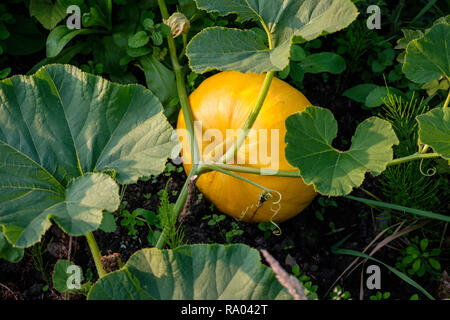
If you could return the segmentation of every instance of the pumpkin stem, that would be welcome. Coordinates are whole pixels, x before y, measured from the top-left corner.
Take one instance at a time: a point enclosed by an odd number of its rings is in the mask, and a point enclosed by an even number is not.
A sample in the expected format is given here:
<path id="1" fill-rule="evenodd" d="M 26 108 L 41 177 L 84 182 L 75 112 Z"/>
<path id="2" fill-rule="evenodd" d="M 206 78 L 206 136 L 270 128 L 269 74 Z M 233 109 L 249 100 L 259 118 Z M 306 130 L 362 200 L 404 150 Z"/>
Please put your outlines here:
<path id="1" fill-rule="evenodd" d="M 263 84 L 261 88 L 255 105 L 249 116 L 247 118 L 245 123 L 238 134 L 237 138 L 234 142 L 232 148 L 228 149 L 224 156 L 218 161 L 220 162 L 227 163 L 237 155 L 237 153 L 244 142 L 258 116 L 261 109 L 268 93 L 271 83 L 275 73 L 276 72 L 272 71 L 266 74 Z"/>

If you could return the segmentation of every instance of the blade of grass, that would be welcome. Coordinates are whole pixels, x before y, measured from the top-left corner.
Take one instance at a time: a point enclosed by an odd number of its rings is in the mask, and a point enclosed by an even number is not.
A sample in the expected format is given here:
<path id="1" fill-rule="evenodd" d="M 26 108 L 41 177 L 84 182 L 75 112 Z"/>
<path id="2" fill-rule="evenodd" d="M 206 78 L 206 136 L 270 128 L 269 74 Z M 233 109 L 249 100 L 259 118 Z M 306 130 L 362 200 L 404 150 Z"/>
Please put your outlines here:
<path id="1" fill-rule="evenodd" d="M 431 212 L 418 209 L 410 208 L 398 205 L 377 201 L 356 197 L 348 195 L 346 198 L 356 201 L 361 202 L 368 205 L 373 205 L 378 207 L 387 208 L 399 211 L 405 212 L 432 219 L 439 220 L 446 222 L 450 222 L 450 216 L 447 216 Z"/>
<path id="2" fill-rule="evenodd" d="M 428 2 L 423 8 L 413 19 L 410 23 L 411 24 L 412 24 L 419 19 L 437 2 L 437 0 L 432 0 Z"/>
<path id="3" fill-rule="evenodd" d="M 352 267 L 358 262 L 359 258 L 358 256 L 337 278 L 327 291 L 324 296 L 328 296 L 329 292 L 333 289 L 341 278 L 346 274 L 348 270 L 352 269 L 350 272 L 349 273 L 349 274 L 353 272 L 360 264 L 358 264 L 355 268 L 354 266 L 353 270 Z M 362 252 L 365 253 L 380 237 L 391 229 L 401 224 L 397 223 L 396 225 L 390 226 L 379 233 L 366 247 Z M 332 249 L 337 248 L 347 240 L 352 234 L 352 233 L 341 240 L 337 243 L 333 245 Z"/>
<path id="4" fill-rule="evenodd" d="M 419 229 L 429 223 L 432 220 L 428 220 L 418 224 L 415 222 L 408 226 L 402 229 L 401 228 L 402 224 L 403 226 L 403 222 L 402 222 L 391 235 L 387 237 L 376 245 L 368 255 L 372 256 L 379 250 L 383 247 L 388 245 L 388 244 L 396 239 L 397 239 L 408 233 L 413 231 Z M 368 260 L 365 260 L 358 263 L 347 275 L 347 277 L 355 270 L 361 265 L 365 263 Z M 362 252 L 362 253 L 366 253 L 367 249 L 371 247 L 373 243 L 373 240 L 370 245 L 365 248 Z"/>
<path id="5" fill-rule="evenodd" d="M 428 298 L 431 300 L 435 300 L 435 298 L 426 291 L 426 290 L 413 280 L 403 273 L 392 267 L 379 260 L 368 255 L 354 250 L 339 248 L 333 248 L 332 251 L 336 254 L 342 254 L 355 256 L 371 260 L 384 266 L 385 267 L 401 279 L 415 288 L 421 292 Z"/>

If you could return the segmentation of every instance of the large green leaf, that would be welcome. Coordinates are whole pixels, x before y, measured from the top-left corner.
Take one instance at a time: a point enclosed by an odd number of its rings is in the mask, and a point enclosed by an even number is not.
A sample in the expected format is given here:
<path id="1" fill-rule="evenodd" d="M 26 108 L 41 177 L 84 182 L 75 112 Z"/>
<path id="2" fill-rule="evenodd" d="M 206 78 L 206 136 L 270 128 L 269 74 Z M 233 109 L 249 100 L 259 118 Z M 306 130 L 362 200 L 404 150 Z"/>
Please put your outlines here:
<path id="1" fill-rule="evenodd" d="M 423 37 L 410 41 L 406 49 L 405 62 L 403 67 L 403 71 L 410 80 L 419 83 L 424 83 L 432 81 L 444 76 L 450 79 L 450 25 L 445 23 L 440 23 L 434 25 Z"/>
<path id="2" fill-rule="evenodd" d="M 30 0 L 29 8 L 30 12 L 30 16 L 35 17 L 46 29 L 50 30 L 54 28 L 66 15 L 66 10 L 58 1 L 54 0 Z"/>
<path id="3" fill-rule="evenodd" d="M 280 284 L 271 269 L 261 264 L 261 260 L 258 251 L 242 244 L 230 245 L 225 246 L 216 244 L 212 245 L 198 244 L 179 247 L 173 250 L 143 249 L 134 254 L 122 269 L 107 275 L 98 281 L 92 288 L 88 296 L 90 300 L 178 300 L 182 299 L 191 300 L 215 300 L 219 299 L 242 300 L 254 300 L 293 299 Z"/>
<path id="4" fill-rule="evenodd" d="M 450 108 L 441 109 L 443 108 L 436 108 L 424 114 L 417 117 L 419 128 L 419 138 L 422 143 L 430 146 L 438 153 L 446 159 L 450 160 Z"/>
<path id="5" fill-rule="evenodd" d="M 338 31 L 348 26 L 357 16 L 357 9 L 350 0 L 234 0 L 230 1 L 214 0 L 197 0 L 198 8 L 210 11 L 216 11 L 223 15 L 236 13 L 241 21 L 252 20 L 259 22 L 269 35 L 272 46 L 271 50 L 252 30 L 241 30 L 216 27 L 204 29 L 193 38 L 187 48 L 190 66 L 196 73 L 203 73 L 212 69 L 259 73 L 271 71 L 281 71 L 288 65 L 291 43 L 301 43 L 309 41 L 323 35 Z"/>
<path id="6" fill-rule="evenodd" d="M 281 70 L 289 63 L 289 57 L 286 53 L 286 49 L 289 50 L 289 43 L 282 47 L 276 49 L 268 50 L 264 42 L 251 30 L 244 30 L 216 27 L 205 29 L 196 36 L 189 44 L 187 54 L 190 60 L 190 66 L 196 73 L 203 73 L 214 69 L 225 70 L 237 70 L 243 72 L 250 72 L 259 73 L 272 70 Z"/>
<path id="7" fill-rule="evenodd" d="M 0 223 L 7 239 L 17 247 L 27 247 L 38 241 L 49 227 L 51 218 L 67 232 L 72 235 L 82 235 L 97 229 L 102 222 L 103 210 L 115 211 L 119 204 L 118 186 L 110 176 L 99 172 L 107 171 L 114 175 L 120 183 L 133 183 L 143 176 L 148 176 L 162 172 L 173 145 L 169 138 L 173 130 L 163 115 L 161 103 L 149 90 L 137 85 L 122 86 L 82 72 L 73 66 L 65 65 L 51 65 L 40 69 L 35 75 L 29 77 L 17 76 L 0 81 Z"/>
<path id="8" fill-rule="evenodd" d="M 304 180 L 308 184 L 312 183 L 318 192 L 325 195 L 336 196 L 346 195 L 351 192 L 353 187 L 359 187 L 363 181 L 365 173 L 370 172 L 375 176 L 385 170 L 387 163 L 393 159 L 392 145 L 398 144 L 398 140 L 389 122 L 373 117 L 366 120 L 359 125 L 353 138 L 351 148 L 347 151 L 340 151 L 332 147 L 331 143 L 337 134 L 337 123 L 332 114 L 328 109 L 317 107 L 308 107 L 305 111 L 291 115 L 286 121 L 287 132 L 286 137 L 286 157 L 288 162 L 299 169 Z"/>

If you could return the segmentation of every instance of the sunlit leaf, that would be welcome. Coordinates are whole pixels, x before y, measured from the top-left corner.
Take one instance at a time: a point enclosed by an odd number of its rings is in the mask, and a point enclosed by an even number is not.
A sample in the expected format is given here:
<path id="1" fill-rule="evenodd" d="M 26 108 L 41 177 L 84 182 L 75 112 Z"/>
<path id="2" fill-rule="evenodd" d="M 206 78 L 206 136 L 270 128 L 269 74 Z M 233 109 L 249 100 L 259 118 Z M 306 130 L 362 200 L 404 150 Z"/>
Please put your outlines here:
<path id="1" fill-rule="evenodd" d="M 72 235 L 82 235 L 97 229 L 102 222 L 103 210 L 115 211 L 120 203 L 117 183 L 110 176 L 114 176 L 120 183 L 134 183 L 141 177 L 161 173 L 174 143 L 169 140 L 173 130 L 163 115 L 161 103 L 149 90 L 137 85 L 117 85 L 98 77 L 84 73 L 70 65 L 51 65 L 40 69 L 34 76 L 17 76 L 0 81 L 0 225 L 9 242 L 18 247 L 26 247 L 38 242 L 53 220 L 65 231 Z"/>
<path id="2" fill-rule="evenodd" d="M 441 109 L 443 108 L 436 108 L 424 114 L 417 117 L 419 128 L 419 139 L 422 143 L 430 146 L 438 153 L 448 160 L 450 159 L 450 108 Z"/>
<path id="3" fill-rule="evenodd" d="M 391 87 L 379 86 L 372 90 L 367 96 L 365 100 L 365 106 L 369 108 L 373 108 L 378 107 L 384 104 L 384 101 L 387 100 L 389 95 L 395 94 L 397 96 L 403 96 L 403 93 L 399 90 L 395 88 Z"/>
<path id="4" fill-rule="evenodd" d="M 193 38 L 187 48 L 190 66 L 196 73 L 203 73 L 213 69 L 260 73 L 271 71 L 281 71 L 288 65 L 291 45 L 295 43 L 303 43 L 314 39 L 320 36 L 338 31 L 348 26 L 357 17 L 357 9 L 351 1 L 347 0 L 236 0 L 229 1 L 208 0 L 197 0 L 198 8 L 209 11 L 218 12 L 223 15 L 235 13 L 241 21 L 253 20 L 259 23 L 266 31 L 272 45 L 270 49 L 268 37 L 264 42 L 253 31 L 214 27 L 204 29 Z"/>
<path id="5" fill-rule="evenodd" d="M 291 115 L 286 121 L 287 132 L 286 137 L 286 157 L 289 163 L 298 168 L 305 183 L 314 185 L 315 189 L 321 194 L 333 196 L 345 195 L 351 192 L 353 188 L 362 185 L 366 171 L 376 175 L 384 171 L 388 162 L 392 160 L 393 156 L 392 145 L 398 144 L 398 140 L 391 126 L 387 121 L 374 117 L 367 119 L 359 125 L 353 138 L 351 148 L 347 151 L 340 151 L 330 145 L 337 134 L 337 124 L 330 110 L 318 107 L 308 107 L 305 111 Z"/>
<path id="6" fill-rule="evenodd" d="M 410 80 L 419 83 L 426 83 L 444 76 L 450 79 L 450 25 L 443 23 L 435 24 L 423 37 L 411 41 L 406 48 L 405 62 L 403 67 L 403 71 Z"/>
<path id="7" fill-rule="evenodd" d="M 258 251 L 242 244 L 224 246 L 216 244 L 212 245 L 199 244 L 179 247 L 173 250 L 143 249 L 134 254 L 122 269 L 106 276 L 99 280 L 92 288 L 88 296 L 90 300 L 225 300 L 263 300 L 283 299 L 288 300 L 293 299 L 279 283 L 271 269 L 261 264 L 261 259 Z"/>

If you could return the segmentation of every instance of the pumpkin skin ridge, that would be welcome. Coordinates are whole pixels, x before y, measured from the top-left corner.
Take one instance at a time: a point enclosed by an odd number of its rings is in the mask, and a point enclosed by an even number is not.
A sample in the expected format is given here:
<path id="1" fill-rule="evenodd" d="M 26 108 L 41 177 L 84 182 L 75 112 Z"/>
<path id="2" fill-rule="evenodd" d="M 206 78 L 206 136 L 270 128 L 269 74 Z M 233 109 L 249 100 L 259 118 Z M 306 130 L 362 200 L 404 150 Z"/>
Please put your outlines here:
<path id="1" fill-rule="evenodd" d="M 236 71 L 226 71 L 214 75 L 206 79 L 189 97 L 194 121 L 202 120 L 202 133 L 196 131 L 197 139 L 208 129 L 218 129 L 225 137 L 226 129 L 240 130 L 256 101 L 265 76 L 249 73 L 244 74 Z M 248 183 L 219 172 L 210 172 L 201 175 L 197 182 L 197 186 L 207 199 L 211 202 L 222 212 L 228 215 L 239 219 L 244 210 L 249 209 L 242 221 L 253 222 L 270 222 L 274 213 L 270 210 L 273 201 L 278 200 L 278 195 L 273 193 L 274 198 L 264 202 L 261 207 L 256 209 L 262 190 Z M 301 92 L 280 79 L 274 78 L 259 115 L 252 129 L 278 129 L 279 160 L 278 165 L 278 170 L 297 170 L 285 160 L 285 119 L 290 115 L 296 112 L 301 112 L 311 104 Z M 278 177 L 234 172 L 240 175 L 270 189 L 279 191 L 282 195 L 280 211 L 274 216 L 273 221 L 282 222 L 292 218 L 305 209 L 312 201 L 317 194 L 312 185 L 306 185 L 301 178 Z M 190 152 L 189 143 L 182 140 L 182 150 L 183 164 L 186 174 L 190 172 L 192 165 L 185 160 L 190 160 Z M 244 164 L 237 164 L 235 159 L 234 164 L 256 168 L 269 168 L 270 164 L 249 164 L 249 136 L 245 143 L 245 153 L 246 160 Z M 185 129 L 183 113 L 179 113 L 177 129 Z M 267 142 L 270 155 L 271 137 L 268 132 Z M 201 153 L 203 152 L 210 142 L 203 141 Z"/>

